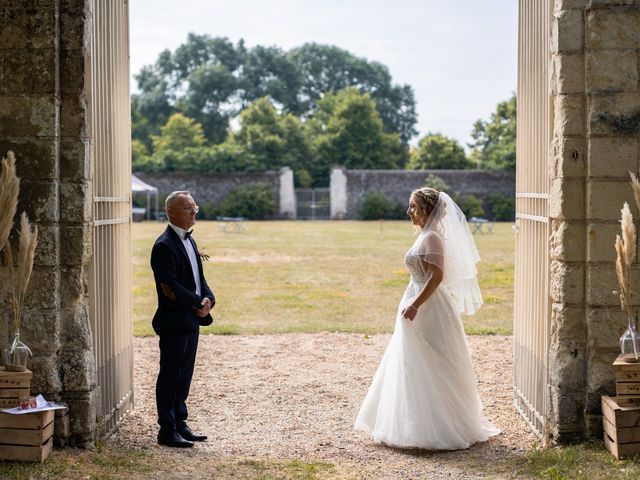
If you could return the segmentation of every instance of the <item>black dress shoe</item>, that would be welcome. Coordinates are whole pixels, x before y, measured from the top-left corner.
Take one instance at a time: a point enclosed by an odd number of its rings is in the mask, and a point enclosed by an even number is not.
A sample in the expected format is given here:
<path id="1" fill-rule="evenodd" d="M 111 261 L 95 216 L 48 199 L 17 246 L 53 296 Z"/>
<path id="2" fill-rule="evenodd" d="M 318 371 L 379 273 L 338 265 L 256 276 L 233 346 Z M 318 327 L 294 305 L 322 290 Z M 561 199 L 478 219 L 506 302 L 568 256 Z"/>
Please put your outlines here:
<path id="1" fill-rule="evenodd" d="M 173 432 L 168 434 L 158 434 L 157 441 L 159 445 L 163 445 L 171 447 L 180 448 L 188 448 L 193 447 L 193 442 L 187 440 L 177 432 Z"/>
<path id="2" fill-rule="evenodd" d="M 193 433 L 189 427 L 185 425 L 184 427 L 180 427 L 178 431 L 181 436 L 186 440 L 193 442 L 199 442 L 207 440 L 208 437 L 205 435 L 198 435 Z"/>

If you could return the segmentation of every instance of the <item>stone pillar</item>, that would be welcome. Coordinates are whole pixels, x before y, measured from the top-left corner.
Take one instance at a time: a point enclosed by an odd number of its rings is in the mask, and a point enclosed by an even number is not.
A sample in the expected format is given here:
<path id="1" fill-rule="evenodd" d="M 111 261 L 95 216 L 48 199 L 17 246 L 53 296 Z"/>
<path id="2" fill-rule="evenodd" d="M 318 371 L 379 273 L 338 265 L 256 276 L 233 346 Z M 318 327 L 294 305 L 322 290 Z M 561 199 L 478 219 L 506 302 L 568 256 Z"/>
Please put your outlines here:
<path id="1" fill-rule="evenodd" d="M 90 161 L 84 63 L 88 60 L 88 2 L 80 0 L 65 2 L 42 0 L 26 7 L 26 2 L 0 2 L 0 33 L 3 45 L 0 51 L 0 154 L 5 155 L 8 149 L 15 150 L 21 185 L 18 212 L 25 211 L 39 227 L 39 242 L 21 329 L 21 337 L 32 348 L 34 355 L 31 365 L 33 373 L 32 393 L 43 393 L 48 399 L 68 403 L 68 415 L 59 412 L 56 417 L 56 442 L 82 445 L 93 442 L 95 429 L 94 399 L 95 381 L 92 342 L 87 312 L 87 269 L 91 245 L 91 228 Z M 8 326 L 3 322 L 0 330 L 2 342 L 6 343 L 10 334 Z"/>
<path id="2" fill-rule="evenodd" d="M 623 131 L 624 117 L 640 112 L 640 94 L 638 90 L 638 51 L 640 43 L 640 8 L 635 1 L 556 0 L 552 38 L 552 74 L 551 83 L 554 107 L 554 132 L 550 170 L 551 264 L 550 271 L 550 290 L 552 305 L 552 322 L 549 358 L 549 430 L 553 438 L 560 442 L 601 435 L 600 395 L 615 393 L 612 363 L 618 352 L 618 338 L 624 329 L 626 320 L 612 291 L 617 289 L 614 243 L 623 202 L 628 201 L 637 220 L 638 215 L 629 181 L 628 171 L 638 171 L 638 124 L 635 131 Z M 636 268 L 633 282 L 635 306 L 640 300 L 639 287 L 640 276 Z"/>
<path id="3" fill-rule="evenodd" d="M 347 213 L 347 178 L 343 167 L 334 167 L 331 172 L 330 179 L 330 211 L 331 219 L 342 219 L 346 217 Z"/>
<path id="4" fill-rule="evenodd" d="M 288 167 L 284 167 L 280 170 L 279 183 L 279 216 L 283 218 L 292 219 L 296 219 L 296 199 L 294 185 L 294 178 L 293 171 Z"/>

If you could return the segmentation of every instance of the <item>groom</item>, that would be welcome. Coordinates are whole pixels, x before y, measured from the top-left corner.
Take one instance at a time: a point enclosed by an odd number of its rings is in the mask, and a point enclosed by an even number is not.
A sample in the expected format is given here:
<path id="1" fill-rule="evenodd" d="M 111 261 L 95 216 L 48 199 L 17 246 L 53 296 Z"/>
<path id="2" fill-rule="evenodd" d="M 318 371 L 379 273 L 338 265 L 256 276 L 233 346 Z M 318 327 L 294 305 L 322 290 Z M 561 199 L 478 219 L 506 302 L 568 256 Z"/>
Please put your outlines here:
<path id="1" fill-rule="evenodd" d="M 151 252 L 151 266 L 153 270 L 158 300 L 158 306 L 153 319 L 153 330 L 159 335 L 160 357 L 160 367 L 156 387 L 156 399 L 159 425 L 158 444 L 173 447 L 184 448 L 193 447 L 193 442 L 206 440 L 207 436 L 194 434 L 186 423 L 188 415 L 186 403 L 194 368 L 200 325 L 209 325 L 213 322 L 209 311 L 215 305 L 215 298 L 204 277 L 201 259 L 195 242 L 189 229 L 195 225 L 195 216 L 199 209 L 188 191 L 175 191 L 166 198 L 165 207 L 169 225 L 156 241 Z"/>

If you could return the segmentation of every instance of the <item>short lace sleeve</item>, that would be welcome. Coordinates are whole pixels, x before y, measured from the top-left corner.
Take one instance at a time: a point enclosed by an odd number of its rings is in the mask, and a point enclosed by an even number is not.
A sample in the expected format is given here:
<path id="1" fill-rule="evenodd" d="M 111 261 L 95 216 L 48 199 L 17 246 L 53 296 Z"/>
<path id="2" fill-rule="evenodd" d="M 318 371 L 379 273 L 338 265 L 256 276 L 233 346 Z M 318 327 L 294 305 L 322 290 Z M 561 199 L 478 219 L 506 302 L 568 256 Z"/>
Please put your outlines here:
<path id="1" fill-rule="evenodd" d="M 444 243 L 442 237 L 436 231 L 430 231 L 423 236 L 417 244 L 417 253 L 423 261 L 438 268 L 441 272 L 445 273 L 445 258 Z"/>

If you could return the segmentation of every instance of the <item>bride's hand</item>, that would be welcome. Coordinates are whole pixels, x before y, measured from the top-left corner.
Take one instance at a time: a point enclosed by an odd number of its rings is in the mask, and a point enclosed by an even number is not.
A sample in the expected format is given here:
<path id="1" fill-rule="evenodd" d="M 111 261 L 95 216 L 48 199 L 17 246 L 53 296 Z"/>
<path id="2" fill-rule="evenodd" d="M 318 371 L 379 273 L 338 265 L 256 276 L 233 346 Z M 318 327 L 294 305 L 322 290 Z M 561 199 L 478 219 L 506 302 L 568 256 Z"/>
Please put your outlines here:
<path id="1" fill-rule="evenodd" d="M 405 318 L 411 321 L 414 319 L 417 313 L 417 308 L 411 304 L 410 304 L 402 310 L 401 315 Z"/>

